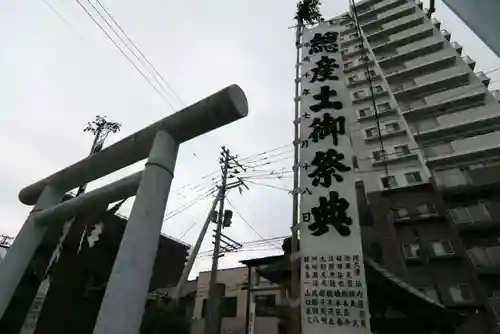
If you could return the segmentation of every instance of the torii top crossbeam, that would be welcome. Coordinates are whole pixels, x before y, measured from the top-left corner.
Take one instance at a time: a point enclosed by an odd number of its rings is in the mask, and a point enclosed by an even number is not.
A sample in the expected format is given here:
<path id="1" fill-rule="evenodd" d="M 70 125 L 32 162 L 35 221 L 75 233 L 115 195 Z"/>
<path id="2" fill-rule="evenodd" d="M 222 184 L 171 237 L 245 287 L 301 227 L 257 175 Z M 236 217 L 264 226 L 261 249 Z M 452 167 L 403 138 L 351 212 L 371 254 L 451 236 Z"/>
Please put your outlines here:
<path id="1" fill-rule="evenodd" d="M 99 152 L 92 155 L 56 173 L 21 190 L 18 196 L 21 202 L 28 205 L 34 205 L 44 188 L 48 184 L 62 191 L 67 191 L 111 173 L 146 158 L 156 133 L 161 129 L 169 133 L 179 144 L 246 116 L 249 112 L 245 94 L 238 85 L 231 85 L 208 97 L 129 136 Z"/>

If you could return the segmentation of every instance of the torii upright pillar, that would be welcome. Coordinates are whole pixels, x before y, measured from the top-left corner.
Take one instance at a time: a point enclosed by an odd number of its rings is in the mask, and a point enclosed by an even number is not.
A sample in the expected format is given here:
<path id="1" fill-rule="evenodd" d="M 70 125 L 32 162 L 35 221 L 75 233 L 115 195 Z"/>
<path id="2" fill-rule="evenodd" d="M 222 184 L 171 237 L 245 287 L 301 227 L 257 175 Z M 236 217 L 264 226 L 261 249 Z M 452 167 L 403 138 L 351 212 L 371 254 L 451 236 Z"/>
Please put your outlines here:
<path id="1" fill-rule="evenodd" d="M 242 90 L 236 85 L 232 85 L 188 107 L 145 128 L 105 149 L 86 158 L 44 179 L 23 189 L 19 195 L 21 202 L 28 205 L 37 204 L 34 211 L 28 218 L 0 267 L 0 318 L 3 316 L 17 286 L 46 230 L 46 224 L 62 223 L 63 219 L 69 215 L 78 213 L 82 208 L 88 207 L 97 200 L 108 203 L 137 194 L 133 206 L 112 271 L 93 334 L 137 334 L 139 331 L 157 250 L 162 221 L 172 180 L 179 144 L 232 122 L 246 116 L 248 112 L 247 100 Z M 97 179 L 145 158 L 149 158 L 141 177 L 132 176 L 87 193 L 81 197 L 59 203 L 64 193 L 81 185 Z"/>

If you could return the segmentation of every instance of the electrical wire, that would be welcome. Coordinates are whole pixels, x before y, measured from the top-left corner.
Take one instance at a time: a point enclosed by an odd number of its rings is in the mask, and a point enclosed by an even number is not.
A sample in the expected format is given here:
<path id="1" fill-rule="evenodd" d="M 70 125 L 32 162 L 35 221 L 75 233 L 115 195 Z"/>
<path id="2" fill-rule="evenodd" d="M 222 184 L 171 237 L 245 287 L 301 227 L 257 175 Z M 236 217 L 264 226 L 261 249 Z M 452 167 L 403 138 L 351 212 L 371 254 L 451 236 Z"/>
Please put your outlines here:
<path id="1" fill-rule="evenodd" d="M 63 21 L 65 25 L 71 29 L 83 42 L 83 37 L 79 34 L 75 27 L 55 8 L 48 0 L 42 0 L 53 12 L 54 13 Z"/>
<path id="2" fill-rule="evenodd" d="M 226 199 L 228 203 L 229 203 L 236 213 L 246 224 L 251 230 L 263 240 L 266 240 L 244 217 L 243 217 L 232 203 L 226 196 Z M 270 244 L 271 246 L 276 248 L 274 245 Z"/>
<path id="3" fill-rule="evenodd" d="M 292 195 L 289 189 L 287 189 L 271 185 L 263 183 L 256 182 L 247 180 L 244 181 L 251 184 L 252 184 L 264 186 L 266 187 L 275 189 L 287 192 L 288 194 Z"/>
<path id="4" fill-rule="evenodd" d="M 144 62 L 137 54 L 128 44 L 126 40 L 121 36 L 112 24 L 108 21 L 97 7 L 89 0 L 87 1 L 98 15 L 119 40 L 122 42 L 125 47 L 139 62 L 143 67 L 147 71 L 148 71 L 151 76 L 151 79 L 155 81 L 162 92 L 168 95 L 169 94 L 162 85 L 161 83 L 151 70 L 146 66 L 145 66 Z M 174 111 L 177 109 L 167 100 L 167 102 L 171 109 Z M 122 28 L 113 19 L 119 30 L 123 32 L 127 36 L 124 32 Z M 103 6 L 105 12 L 109 14 Z"/>
<path id="5" fill-rule="evenodd" d="M 164 222 L 176 216 L 190 208 L 196 204 L 207 198 L 215 192 L 215 189 L 211 189 L 207 194 L 203 195 L 200 196 L 192 201 L 188 204 L 183 206 L 180 208 L 174 210 L 167 213 L 164 218 L 163 221 Z"/>
<path id="6" fill-rule="evenodd" d="M 193 221 L 192 225 L 190 225 L 188 229 L 180 235 L 179 240 L 182 240 L 195 226 L 199 223 L 195 221 Z"/>
<path id="7" fill-rule="evenodd" d="M 365 43 L 359 22 L 356 4 L 355 4 L 354 0 L 350 0 L 352 9 L 354 16 L 354 24 L 355 22 L 357 32 L 361 40 L 361 46 L 362 44 L 361 52 L 362 58 L 364 61 L 364 66 L 365 76 L 368 80 L 370 92 L 371 96 L 370 96 L 375 117 L 378 136 L 380 143 L 381 152 L 385 152 L 384 144 L 380 126 L 380 120 L 374 90 L 372 76 L 370 70 L 370 66 L 367 60 L 368 58 L 365 46 Z M 386 176 L 388 179 L 389 175 L 387 168 L 387 165 L 385 163 L 386 171 Z"/>
<path id="8" fill-rule="evenodd" d="M 75 0 L 85 12 L 99 28 L 105 35 L 113 44 L 127 60 L 136 70 L 148 83 L 164 101 L 171 107 L 174 112 L 175 110 L 171 104 L 145 74 L 139 68 L 131 58 L 130 56 L 125 53 L 125 52 L 110 35 L 98 21 L 92 15 L 88 10 L 81 2 L 80 0 Z M 91 4 L 94 8 L 96 7 Z M 90 3 L 89 0 L 86 1 Z"/>
<path id="9" fill-rule="evenodd" d="M 144 54 L 136 44 L 125 31 L 113 16 L 104 6 L 99 0 L 96 1 L 98 5 L 118 28 L 132 46 L 139 54 L 143 60 L 142 62 L 147 64 L 156 76 L 152 75 L 161 87 L 162 86 L 161 81 L 169 89 L 174 98 L 178 100 L 182 105 L 186 104 L 180 97 L 172 88 L 159 71 L 155 67 L 152 63 Z M 126 42 L 121 38 L 120 38 L 124 43 L 127 46 Z M 141 60 L 137 55 L 136 57 L 140 62 Z M 118 33 L 115 32 L 118 37 L 120 37 Z M 134 51 L 130 50 L 135 55 Z M 160 80 L 157 80 L 159 76 Z"/>

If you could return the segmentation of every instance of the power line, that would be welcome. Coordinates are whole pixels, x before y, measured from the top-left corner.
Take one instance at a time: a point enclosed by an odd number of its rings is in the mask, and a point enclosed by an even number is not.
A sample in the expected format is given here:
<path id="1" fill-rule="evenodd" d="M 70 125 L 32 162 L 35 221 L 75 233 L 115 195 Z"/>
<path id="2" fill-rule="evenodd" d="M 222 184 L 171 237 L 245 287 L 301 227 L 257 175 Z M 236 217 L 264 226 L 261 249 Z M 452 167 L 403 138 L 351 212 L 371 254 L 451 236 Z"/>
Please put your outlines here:
<path id="1" fill-rule="evenodd" d="M 190 208 L 201 201 L 207 198 L 215 192 L 215 189 L 211 189 L 207 194 L 199 196 L 200 197 L 196 198 L 188 204 L 180 208 L 174 210 L 166 214 L 164 220 L 163 218 L 163 222 L 164 222 L 174 217 Z"/>
<path id="2" fill-rule="evenodd" d="M 152 75 L 158 83 L 162 87 L 161 82 L 171 91 L 172 95 L 183 105 L 187 105 L 185 103 L 173 89 L 170 85 L 152 63 L 145 55 L 136 44 L 125 31 L 109 11 L 105 7 L 99 0 L 97 0 L 97 3 L 116 26 L 125 37 L 132 46 L 140 55 L 153 72 Z M 124 43 L 128 48 L 127 44 L 119 35 L 115 30 L 115 33 Z M 135 51 L 129 49 L 136 57 L 140 61 L 142 60 L 133 52 Z M 105 20 L 106 20 L 101 14 L 100 16 Z M 160 82 L 156 76 L 162 81 Z M 97 9 L 95 10 L 99 13 Z"/>
<path id="3" fill-rule="evenodd" d="M 256 231 L 254 227 L 243 217 L 232 203 L 226 196 L 226 199 L 231 206 L 239 217 L 244 221 L 249 228 L 263 240 L 267 240 L 257 231 Z M 271 246 L 276 248 L 275 246 L 270 243 L 269 243 Z"/>
<path id="4" fill-rule="evenodd" d="M 134 62 L 117 43 L 109 34 L 104 28 L 92 15 L 88 10 L 81 2 L 80 0 L 75 0 L 85 12 L 99 28 L 105 35 L 115 46 L 120 52 L 127 60 L 139 73 L 165 102 L 171 107 L 174 112 L 175 110 L 171 104 L 151 81 L 139 68 Z M 89 0 L 87 0 L 91 5 L 95 8 L 93 4 L 91 4 Z"/>
<path id="5" fill-rule="evenodd" d="M 179 238 L 179 240 L 182 240 L 194 227 L 195 226 L 199 223 L 195 221 L 194 220 L 191 226 L 190 224 L 190 226 L 184 233 L 183 232 Z"/>
<path id="6" fill-rule="evenodd" d="M 78 32 L 74 26 L 67 20 L 65 18 L 48 0 L 42 0 L 62 21 L 82 40 L 83 40 L 83 38 Z"/>
<path id="7" fill-rule="evenodd" d="M 291 193 L 289 189 L 287 189 L 271 185 L 263 183 L 255 182 L 247 180 L 244 180 L 248 183 L 250 183 L 252 184 L 264 186 L 266 187 L 275 189 L 287 192 L 288 193 L 291 195 Z"/>

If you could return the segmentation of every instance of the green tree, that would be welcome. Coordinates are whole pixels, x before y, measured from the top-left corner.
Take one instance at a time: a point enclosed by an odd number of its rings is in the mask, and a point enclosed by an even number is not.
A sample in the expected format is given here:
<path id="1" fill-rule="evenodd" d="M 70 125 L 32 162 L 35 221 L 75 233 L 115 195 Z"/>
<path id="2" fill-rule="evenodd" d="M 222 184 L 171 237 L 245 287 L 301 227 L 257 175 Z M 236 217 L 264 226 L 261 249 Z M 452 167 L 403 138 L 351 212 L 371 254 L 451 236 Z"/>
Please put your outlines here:
<path id="1" fill-rule="evenodd" d="M 321 13 L 319 8 L 321 4 L 321 0 L 302 0 L 297 3 L 297 9 L 295 19 L 301 24 L 305 24 L 312 25 L 319 22 L 323 22 L 324 20 Z"/>
<path id="2" fill-rule="evenodd" d="M 183 307 L 174 307 L 168 306 L 164 303 L 151 302 L 146 308 L 141 325 L 141 334 L 189 334 L 190 330 L 190 323 L 186 316 L 186 313 Z"/>

